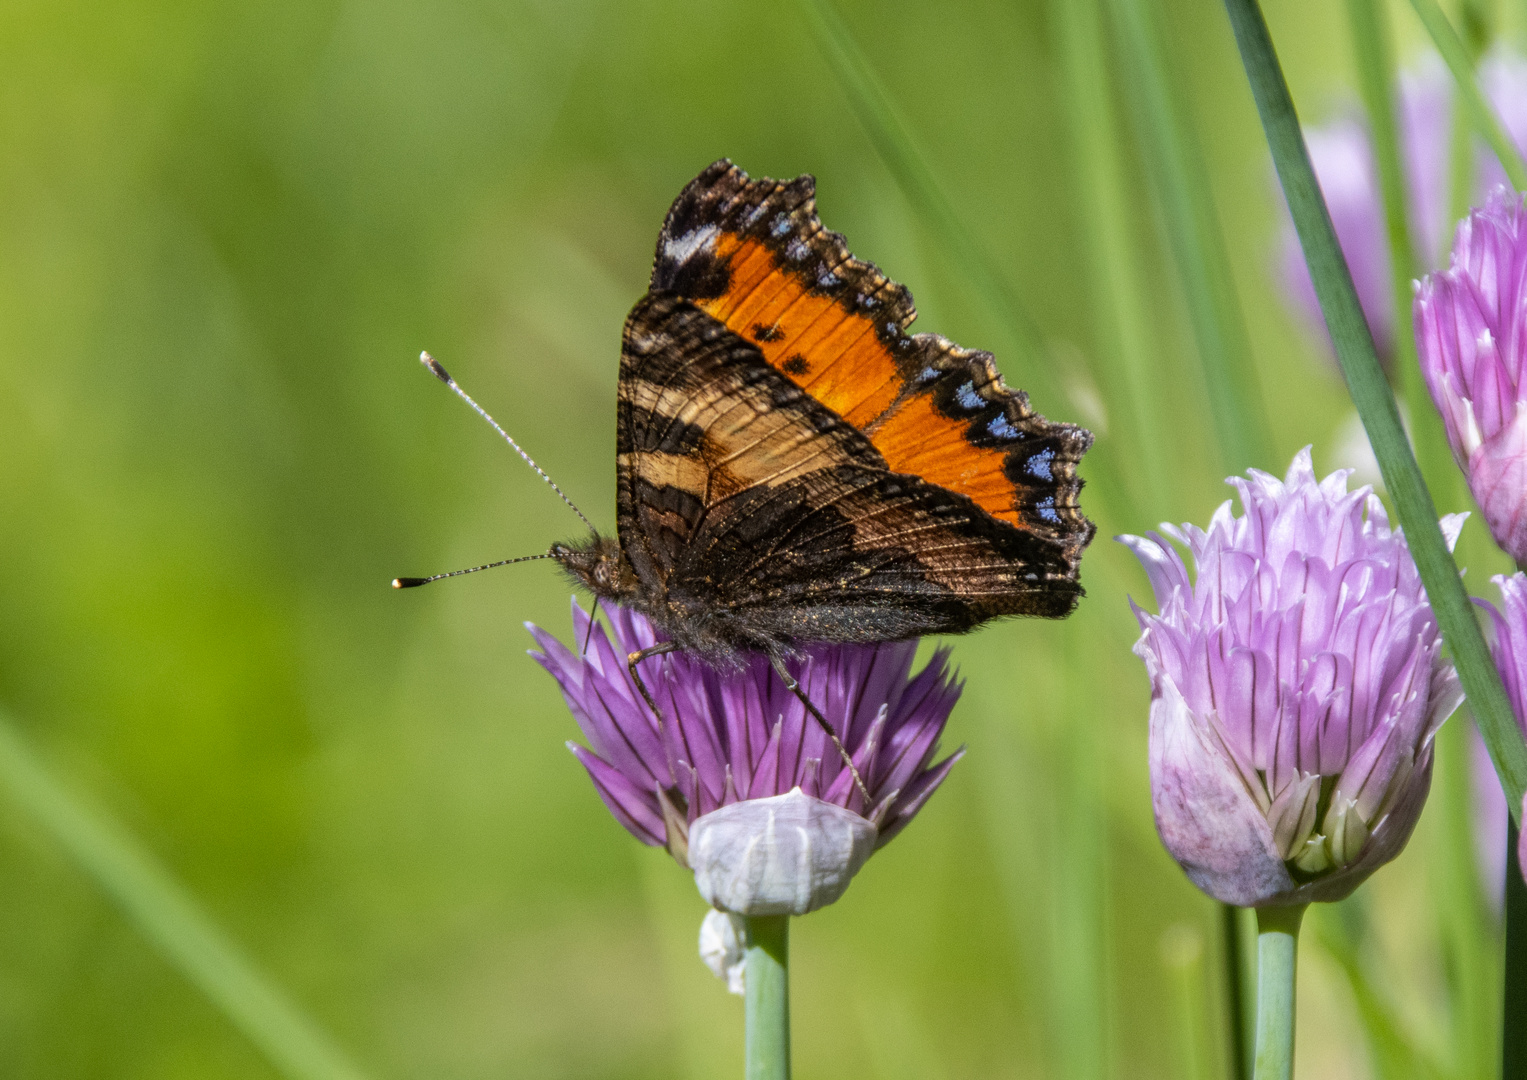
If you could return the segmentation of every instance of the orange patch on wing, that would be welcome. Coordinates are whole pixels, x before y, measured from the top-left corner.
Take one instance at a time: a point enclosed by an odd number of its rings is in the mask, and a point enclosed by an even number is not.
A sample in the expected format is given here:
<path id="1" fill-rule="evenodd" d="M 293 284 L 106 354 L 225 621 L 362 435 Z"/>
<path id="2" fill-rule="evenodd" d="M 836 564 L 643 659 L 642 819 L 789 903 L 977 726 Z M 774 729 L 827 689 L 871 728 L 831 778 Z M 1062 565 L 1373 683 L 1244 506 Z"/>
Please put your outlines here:
<path id="1" fill-rule="evenodd" d="M 861 431 L 884 414 L 904 386 L 894 357 L 877 336 L 871 319 L 848 311 L 832 297 L 816 294 L 762 242 L 725 232 L 716 242 L 716 257 L 728 258 L 729 281 L 725 294 L 700 304 L 705 311 L 761 350 L 767 361 L 818 400 Z"/>
<path id="2" fill-rule="evenodd" d="M 1005 454 L 999 450 L 975 446 L 964 437 L 968 422 L 949 418 L 938 412 L 927 395 L 916 395 L 906 401 L 875 430 L 871 439 L 892 470 L 915 475 L 927 481 L 968 496 L 991 515 L 1019 526 L 1023 520 L 1014 504 L 1015 485 L 1004 473 Z"/>
<path id="3" fill-rule="evenodd" d="M 905 384 L 894 356 L 878 336 L 871 318 L 847 310 L 832 297 L 818 294 L 761 242 L 725 232 L 717 241 L 715 255 L 728 260 L 729 280 L 725 293 L 699 306 L 759 349 L 770 364 L 857 429 L 866 431 L 892 470 L 913 475 L 969 497 L 990 514 L 1018 526 L 1023 522 L 1015 506 L 1015 486 L 1004 473 L 1004 452 L 972 445 L 964 436 L 969 423 L 939 414 L 927 394 L 914 394 L 896 404 Z"/>

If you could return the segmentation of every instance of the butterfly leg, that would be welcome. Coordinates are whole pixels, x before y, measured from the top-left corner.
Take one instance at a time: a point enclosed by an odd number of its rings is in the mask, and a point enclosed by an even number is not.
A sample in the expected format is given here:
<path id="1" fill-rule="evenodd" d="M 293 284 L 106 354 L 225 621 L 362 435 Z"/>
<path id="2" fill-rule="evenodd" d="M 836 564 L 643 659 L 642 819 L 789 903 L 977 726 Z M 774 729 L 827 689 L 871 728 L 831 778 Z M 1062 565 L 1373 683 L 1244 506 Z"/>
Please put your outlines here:
<path id="1" fill-rule="evenodd" d="M 786 686 L 802 703 L 808 712 L 817 722 L 839 753 L 863 799 L 866 814 L 873 809 L 873 804 L 866 786 L 849 753 L 827 720 L 811 701 L 794 677 L 790 675 L 781 656 L 770 653 L 771 664 Z"/>
<path id="2" fill-rule="evenodd" d="M 637 666 L 641 661 L 650 657 L 677 651 L 678 647 L 676 643 L 669 641 L 659 643 L 641 650 L 629 653 L 627 658 L 628 670 L 640 693 L 656 719 L 661 734 L 663 727 L 662 714 L 640 675 Z"/>
<path id="3" fill-rule="evenodd" d="M 687 819 L 688 803 L 678 786 L 675 784 L 666 788 L 659 786 L 657 793 L 664 819 L 667 848 L 678 863 L 688 869 L 688 824 Z M 658 643 L 648 648 L 629 653 L 627 658 L 628 670 L 640 693 L 656 719 L 661 737 L 663 726 L 662 714 L 640 675 L 637 666 L 643 659 L 679 650 L 678 646 L 672 641 Z"/>

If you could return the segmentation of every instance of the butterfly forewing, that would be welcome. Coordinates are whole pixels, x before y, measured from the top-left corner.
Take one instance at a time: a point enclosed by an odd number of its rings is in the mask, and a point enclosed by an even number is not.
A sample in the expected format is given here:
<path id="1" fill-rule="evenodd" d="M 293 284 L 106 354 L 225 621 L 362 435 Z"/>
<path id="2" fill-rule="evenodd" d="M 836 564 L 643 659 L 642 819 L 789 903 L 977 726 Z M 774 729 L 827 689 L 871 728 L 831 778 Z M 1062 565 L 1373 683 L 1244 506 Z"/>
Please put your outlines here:
<path id="1" fill-rule="evenodd" d="M 999 614 L 1064 615 L 1078 595 L 1069 545 L 992 517 L 967 496 L 892 469 L 870 439 L 775 369 L 760 350 L 696 305 L 670 292 L 652 292 L 637 305 L 627 322 L 621 368 L 618 446 L 620 544 L 647 595 L 664 599 L 677 615 L 710 619 L 723 637 L 764 647 L 782 640 L 877 640 L 964 629 Z"/>
<path id="2" fill-rule="evenodd" d="M 1093 531 L 1076 505 L 1080 484 L 1074 468 L 1092 439 L 1082 428 L 1049 421 L 1032 411 L 1024 395 L 1005 387 L 989 354 L 964 349 L 937 335 L 906 333 L 916 313 L 907 290 L 849 252 L 841 236 L 824 228 L 816 214 L 813 178 L 754 181 L 723 160 L 699 175 L 677 199 L 660 234 L 651 287 L 685 296 L 758 349 L 765 361 L 869 440 L 890 468 L 967 497 L 994 518 L 1063 542 L 1075 563 Z"/>

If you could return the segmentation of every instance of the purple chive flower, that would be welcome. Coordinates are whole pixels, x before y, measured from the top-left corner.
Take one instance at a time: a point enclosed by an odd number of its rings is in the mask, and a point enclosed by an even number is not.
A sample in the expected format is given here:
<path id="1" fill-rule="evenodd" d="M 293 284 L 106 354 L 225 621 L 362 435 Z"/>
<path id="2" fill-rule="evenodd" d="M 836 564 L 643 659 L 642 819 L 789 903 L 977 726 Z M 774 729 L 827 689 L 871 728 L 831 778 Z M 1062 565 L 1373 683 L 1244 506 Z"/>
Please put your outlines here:
<path id="1" fill-rule="evenodd" d="M 1414 309 L 1415 330 L 1422 371 L 1432 397 L 1442 415 L 1449 443 L 1496 543 L 1517 561 L 1527 560 L 1527 388 L 1523 384 L 1527 357 L 1527 217 L 1519 197 L 1503 187 L 1459 224 L 1450 269 L 1427 276 L 1416 295 Z"/>
<path id="2" fill-rule="evenodd" d="M 590 642 L 582 655 L 535 626 L 528 626 L 542 651 L 531 655 L 556 678 L 589 747 L 569 743 L 614 817 L 642 843 L 666 847 L 695 872 L 701 891 L 715 906 L 740 914 L 800 914 L 836 900 L 865 859 L 903 830 L 944 779 L 964 749 L 934 763 L 940 737 L 961 688 L 947 673 L 947 651 L 941 649 L 915 677 L 910 674 L 917 642 L 812 647 L 786 664 L 834 729 L 862 778 L 868 801 L 830 740 L 761 655 L 749 659 L 739 671 L 721 671 L 680 652 L 646 660 L 639 669 L 664 718 L 661 729 L 628 674 L 626 656 L 657 641 L 652 625 L 641 615 L 617 607 L 611 614 L 615 643 L 573 602 L 575 643 Z"/>
<path id="3" fill-rule="evenodd" d="M 1150 766 L 1156 823 L 1163 843 L 1196 885 L 1217 899 L 1244 907 L 1339 900 L 1404 847 L 1429 790 L 1433 735 L 1463 697 L 1452 666 L 1441 658 L 1441 638 L 1401 532 L 1390 529 L 1382 506 L 1367 487 L 1348 493 L 1345 470 L 1316 482 L 1308 447 L 1296 455 L 1285 480 L 1251 469 L 1249 481 L 1233 478 L 1244 512 L 1236 517 L 1228 501 L 1216 511 L 1207 530 L 1162 526 L 1163 533 L 1188 549 L 1196 565 L 1193 579 L 1177 550 L 1158 535 L 1120 537 L 1144 564 L 1161 611 L 1156 616 L 1135 607 L 1143 633 L 1135 649 L 1151 678 Z M 1451 543 L 1462 517 L 1443 521 Z"/>
<path id="4" fill-rule="evenodd" d="M 1359 110 L 1348 110 L 1330 123 L 1306 128 L 1306 144 L 1380 356 L 1387 363 L 1393 354 L 1397 329 L 1388 245 L 1377 166 L 1367 125 Z M 1416 254 L 1426 268 L 1441 266 L 1449 221 L 1448 208 L 1453 81 L 1441 63 L 1432 57 L 1431 62 L 1399 78 L 1398 114 L 1410 208 L 1408 218 Z M 1514 142 L 1527 149 L 1527 60 L 1501 51 L 1487 59 L 1481 67 L 1482 87 Z M 1280 276 L 1294 303 L 1315 326 L 1325 326 L 1292 223 L 1285 218 L 1280 245 Z M 1479 199 L 1506 179 L 1495 157 L 1481 144 L 1476 150 L 1474 192 Z"/>
<path id="5" fill-rule="evenodd" d="M 1527 737 L 1527 574 L 1519 572 L 1509 577 L 1498 575 L 1491 579 L 1501 593 L 1501 605 L 1499 609 L 1483 600 L 1476 601 L 1489 612 L 1495 629 L 1491 650 L 1519 726 Z M 1495 850 L 1486 854 L 1493 856 L 1491 886 L 1498 888 L 1503 876 L 1500 853 L 1505 846 L 1505 807 L 1498 780 L 1491 765 L 1487 775 L 1477 775 L 1477 784 L 1494 793 L 1498 816 L 1498 827 L 1494 832 Z M 1519 865 L 1527 876 L 1527 842 L 1519 850 Z M 1521 835 L 1527 838 L 1527 829 Z M 1523 808 L 1527 811 L 1527 798 Z"/>

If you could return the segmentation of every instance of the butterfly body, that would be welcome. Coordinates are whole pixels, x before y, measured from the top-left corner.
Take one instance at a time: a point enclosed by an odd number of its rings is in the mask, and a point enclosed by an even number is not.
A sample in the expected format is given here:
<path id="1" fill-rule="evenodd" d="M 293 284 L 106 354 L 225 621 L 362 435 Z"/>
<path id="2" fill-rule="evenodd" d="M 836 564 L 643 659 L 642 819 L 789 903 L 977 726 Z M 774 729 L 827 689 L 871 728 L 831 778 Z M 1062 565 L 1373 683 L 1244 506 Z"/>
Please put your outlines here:
<path id="1" fill-rule="evenodd" d="M 679 195 L 660 235 L 650 292 L 633 308 L 624 330 L 617 410 L 618 540 L 597 535 L 550 551 L 569 573 L 598 597 L 645 613 L 678 647 L 721 662 L 751 650 L 777 657 L 814 642 L 875 642 L 963 632 L 1005 615 L 1065 616 L 1079 598 L 1078 563 L 1094 529 L 1077 507 L 1076 463 L 1092 439 L 1083 428 L 1047 421 L 1001 381 L 991 357 L 930 334 L 906 334 L 915 312 L 907 291 L 849 253 L 840 235 L 823 229 L 815 213 L 813 180 L 754 181 L 725 161 L 712 165 Z"/>

